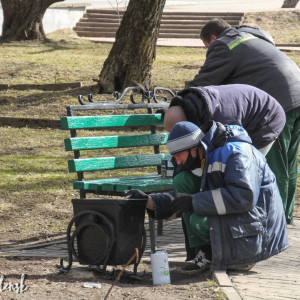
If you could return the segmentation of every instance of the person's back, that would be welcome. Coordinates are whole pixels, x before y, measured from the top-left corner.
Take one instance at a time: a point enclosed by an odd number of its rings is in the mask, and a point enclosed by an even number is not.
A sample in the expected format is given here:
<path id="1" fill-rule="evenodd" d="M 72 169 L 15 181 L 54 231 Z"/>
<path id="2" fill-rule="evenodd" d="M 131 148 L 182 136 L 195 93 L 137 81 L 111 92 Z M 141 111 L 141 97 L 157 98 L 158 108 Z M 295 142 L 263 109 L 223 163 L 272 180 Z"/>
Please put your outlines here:
<path id="1" fill-rule="evenodd" d="M 173 98 L 170 104 L 170 109 L 175 106 L 180 106 L 183 110 L 187 120 L 195 124 L 200 127 L 209 120 L 213 120 L 225 124 L 239 125 L 245 128 L 252 140 L 253 145 L 259 150 L 274 142 L 278 137 L 285 124 L 285 115 L 284 111 L 278 102 L 272 97 L 265 92 L 250 85 L 238 84 L 233 85 L 208 86 L 204 87 L 194 87 L 186 89 L 180 92 L 181 97 L 179 96 Z M 168 110 L 165 117 L 167 124 L 172 121 L 176 121 L 176 116 L 171 116 L 172 120 L 169 121 Z M 179 114 L 178 119 L 181 120 L 182 118 Z"/>
<path id="2" fill-rule="evenodd" d="M 240 83 L 252 85 L 265 91 L 276 99 L 282 106 L 286 112 L 292 109 L 300 106 L 300 101 L 299 97 L 300 91 L 300 69 L 294 62 L 274 45 L 266 40 L 255 36 L 247 32 L 243 32 L 243 27 L 239 29 L 231 27 L 224 30 L 209 46 L 207 51 L 206 60 L 200 71 L 193 80 L 188 83 L 188 87 L 195 86 L 201 86 Z"/>
<path id="3" fill-rule="evenodd" d="M 214 19 L 207 23 L 202 30 L 200 36 L 208 48 L 207 52 L 206 61 L 194 79 L 187 84 L 187 86 L 199 86 L 241 83 L 252 85 L 257 87 L 263 90 L 275 98 L 282 106 L 286 114 L 286 123 L 278 139 L 281 146 L 281 151 L 278 151 L 273 145 L 267 156 L 267 160 L 273 172 L 275 173 L 285 210 L 287 223 L 291 225 L 295 199 L 295 194 L 297 182 L 297 158 L 300 140 L 300 69 L 290 58 L 278 49 L 276 47 L 268 34 L 257 28 L 246 26 L 232 27 L 222 19 Z"/>

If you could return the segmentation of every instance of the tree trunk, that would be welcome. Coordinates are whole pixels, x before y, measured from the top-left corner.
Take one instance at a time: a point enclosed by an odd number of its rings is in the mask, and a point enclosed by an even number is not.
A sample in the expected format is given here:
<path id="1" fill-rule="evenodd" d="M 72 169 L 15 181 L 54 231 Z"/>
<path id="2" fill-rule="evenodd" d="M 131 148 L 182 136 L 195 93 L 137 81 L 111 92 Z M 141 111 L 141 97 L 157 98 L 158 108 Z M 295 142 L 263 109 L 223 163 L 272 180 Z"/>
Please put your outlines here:
<path id="1" fill-rule="evenodd" d="M 284 0 L 284 2 L 281 8 L 295 8 L 297 5 L 299 1 L 300 0 Z"/>
<path id="2" fill-rule="evenodd" d="M 162 14 L 166 0 L 131 0 L 129 3 L 119 28 L 116 34 L 116 38 L 108 57 L 104 63 L 102 70 L 99 76 L 99 93 L 110 93 L 114 91 L 121 91 L 128 86 L 137 83 L 142 85 L 147 80 L 150 84 L 151 76 L 151 72 L 153 61 L 155 60 L 156 46 Z"/>
<path id="3" fill-rule="evenodd" d="M 52 4 L 58 2 L 65 1 L 63 0 L 1 0 L 2 7 L 4 20 L 3 21 L 2 34 L 1 41 L 26 40 L 46 40 L 46 36 L 44 32 L 42 21 L 45 12 L 48 7 Z"/>

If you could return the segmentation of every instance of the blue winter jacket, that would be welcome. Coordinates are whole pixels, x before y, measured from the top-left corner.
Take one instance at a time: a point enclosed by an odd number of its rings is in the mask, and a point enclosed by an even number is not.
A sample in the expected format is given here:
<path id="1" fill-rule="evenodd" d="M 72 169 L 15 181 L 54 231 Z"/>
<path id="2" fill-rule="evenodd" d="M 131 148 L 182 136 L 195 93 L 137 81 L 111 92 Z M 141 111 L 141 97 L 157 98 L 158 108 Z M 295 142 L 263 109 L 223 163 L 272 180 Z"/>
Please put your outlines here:
<path id="1" fill-rule="evenodd" d="M 288 238 L 282 200 L 279 193 L 275 177 L 268 165 L 264 156 L 251 145 L 251 140 L 247 133 L 242 127 L 235 125 L 225 126 L 228 140 L 222 147 L 214 148 L 214 137 L 217 127 L 215 122 L 203 139 L 202 144 L 206 150 L 206 164 L 204 168 L 201 186 L 198 193 L 192 195 L 194 213 L 208 216 L 208 222 L 210 230 L 210 236 L 212 251 L 212 260 L 211 269 L 227 269 L 244 266 L 261 261 L 279 253 L 288 247 Z M 171 193 L 151 194 L 156 208 L 156 218 L 162 218 L 170 216 L 170 204 L 174 195 Z"/>

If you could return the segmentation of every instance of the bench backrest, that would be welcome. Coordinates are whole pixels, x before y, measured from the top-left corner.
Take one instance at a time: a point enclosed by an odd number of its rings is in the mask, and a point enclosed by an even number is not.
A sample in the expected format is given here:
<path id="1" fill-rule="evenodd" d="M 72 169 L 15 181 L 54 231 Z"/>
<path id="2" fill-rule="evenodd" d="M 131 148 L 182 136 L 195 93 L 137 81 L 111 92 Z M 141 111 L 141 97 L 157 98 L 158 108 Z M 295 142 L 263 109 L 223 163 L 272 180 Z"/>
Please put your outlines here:
<path id="1" fill-rule="evenodd" d="M 65 147 L 66 151 L 74 151 L 74 159 L 69 159 L 68 164 L 69 172 L 79 172 L 79 180 L 83 180 L 83 172 L 128 168 L 132 168 L 152 166 L 160 166 L 162 159 L 170 159 L 170 155 L 165 151 L 167 153 L 160 153 L 159 146 L 166 145 L 168 133 L 156 133 L 156 128 L 163 125 L 163 119 L 162 114 L 134 114 L 130 115 L 108 115 L 86 116 L 70 116 L 61 118 L 61 129 L 71 131 L 71 137 L 65 139 Z M 95 154 L 85 150 L 112 149 L 115 148 L 127 148 L 128 155 L 111 156 L 110 151 L 102 151 Z M 152 149 L 152 154 L 133 154 L 138 152 L 136 149 L 145 146 L 154 146 L 154 155 Z M 135 128 L 140 130 L 146 126 L 149 128 L 149 133 L 142 133 L 132 134 Z M 116 134 L 105 136 L 100 130 L 116 131 Z M 78 136 L 78 130 L 83 131 L 85 136 Z M 82 151 L 85 151 L 85 156 L 90 156 L 86 158 L 82 158 Z M 89 130 L 88 135 L 86 131 Z"/>

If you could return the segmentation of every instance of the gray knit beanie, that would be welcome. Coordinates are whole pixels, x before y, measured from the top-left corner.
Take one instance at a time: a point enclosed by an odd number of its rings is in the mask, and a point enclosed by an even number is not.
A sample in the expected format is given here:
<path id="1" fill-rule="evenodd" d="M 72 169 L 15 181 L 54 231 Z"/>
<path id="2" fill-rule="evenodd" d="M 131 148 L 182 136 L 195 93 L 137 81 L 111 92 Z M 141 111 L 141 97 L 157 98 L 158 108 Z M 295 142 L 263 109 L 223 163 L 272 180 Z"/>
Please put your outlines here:
<path id="1" fill-rule="evenodd" d="M 167 143 L 168 148 L 171 155 L 180 152 L 190 149 L 191 149 L 199 145 L 201 140 L 202 140 L 205 135 L 201 130 L 199 127 L 192 123 L 187 121 L 184 121 L 177 123 L 172 129 L 169 135 Z"/>

